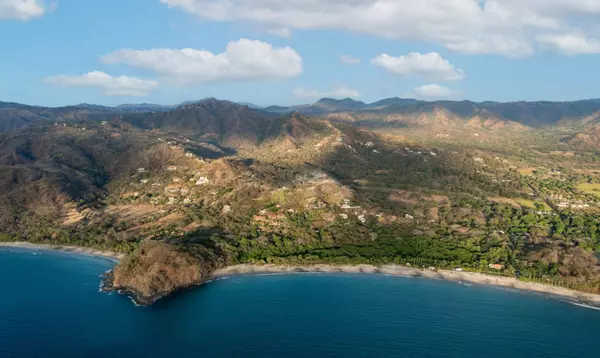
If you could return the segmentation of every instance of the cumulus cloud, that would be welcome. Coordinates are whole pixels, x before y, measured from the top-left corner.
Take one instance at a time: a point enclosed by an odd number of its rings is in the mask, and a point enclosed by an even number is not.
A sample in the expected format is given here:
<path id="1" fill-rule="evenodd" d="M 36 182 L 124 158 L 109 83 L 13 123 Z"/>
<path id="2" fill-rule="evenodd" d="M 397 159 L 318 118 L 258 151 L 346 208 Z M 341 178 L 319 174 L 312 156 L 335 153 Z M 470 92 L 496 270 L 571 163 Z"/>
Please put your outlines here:
<path id="1" fill-rule="evenodd" d="M 426 85 L 423 85 L 415 88 L 414 91 L 415 94 L 420 97 L 433 98 L 446 98 L 456 96 L 457 92 L 451 89 L 435 84 L 430 84 Z"/>
<path id="2" fill-rule="evenodd" d="M 292 78 L 300 75 L 303 71 L 303 62 L 301 56 L 291 47 L 275 48 L 271 45 L 263 42 L 245 39 L 229 42 L 224 53 L 214 54 L 208 51 L 189 48 L 181 49 L 158 49 L 142 50 L 124 49 L 102 56 L 102 62 L 109 64 L 126 64 L 130 66 L 151 71 L 161 76 L 181 82 L 195 83 L 210 82 L 278 80 Z"/>
<path id="3" fill-rule="evenodd" d="M 583 36 L 570 34 L 563 34 L 561 35 L 551 35 L 538 37 L 538 42 L 561 53 L 572 56 L 574 55 L 591 54 L 600 54 L 600 38 L 587 38 Z"/>
<path id="4" fill-rule="evenodd" d="M 559 32 L 567 33 L 575 29 L 581 29 L 587 37 L 600 36 L 595 15 L 600 14 L 600 1 L 596 0 L 362 0 L 160 0 L 171 8 L 183 10 L 209 21 L 254 23 L 266 28 L 276 28 L 281 34 L 289 35 L 287 30 L 332 29 L 363 33 L 397 40 L 424 41 L 436 43 L 455 51 L 474 54 L 500 54 L 510 57 L 520 57 L 533 55 L 537 36 L 555 35 Z"/>
<path id="5" fill-rule="evenodd" d="M 406 76 L 412 75 L 419 76 L 434 80 L 450 81 L 463 79 L 465 75 L 463 70 L 457 69 L 440 55 L 434 52 L 423 54 L 414 52 L 405 56 L 393 57 L 387 54 L 383 54 L 373 59 L 372 63 L 387 70 L 395 75 Z"/>
<path id="6" fill-rule="evenodd" d="M 61 75 L 46 78 L 44 82 L 52 85 L 68 87 L 91 87 L 101 89 L 106 96 L 146 96 L 154 89 L 158 86 L 158 82 L 150 80 L 146 80 L 125 76 L 114 77 L 103 72 L 98 71 L 94 71 L 86 74 L 77 76 Z"/>
<path id="7" fill-rule="evenodd" d="M 349 88 L 345 86 L 340 86 L 328 91 L 310 90 L 298 88 L 293 91 L 293 95 L 297 98 L 305 99 L 326 98 L 352 98 L 359 97 L 360 93 L 356 90 Z"/>
<path id="8" fill-rule="evenodd" d="M 50 9 L 44 0 L 0 0 L 0 20 L 20 20 L 25 21 L 42 16 Z"/>
<path id="9" fill-rule="evenodd" d="M 344 63 L 342 64 L 347 64 L 352 65 L 361 63 L 361 59 L 350 55 L 345 54 L 341 54 L 343 55 L 340 55 L 340 62 Z"/>

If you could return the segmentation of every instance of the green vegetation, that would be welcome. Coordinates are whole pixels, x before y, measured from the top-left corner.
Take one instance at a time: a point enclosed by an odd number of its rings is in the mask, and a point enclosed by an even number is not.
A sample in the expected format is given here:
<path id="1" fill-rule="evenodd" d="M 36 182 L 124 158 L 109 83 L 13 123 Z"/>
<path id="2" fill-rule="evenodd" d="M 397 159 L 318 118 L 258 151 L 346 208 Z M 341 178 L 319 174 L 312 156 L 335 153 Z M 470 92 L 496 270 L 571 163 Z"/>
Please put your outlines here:
<path id="1" fill-rule="evenodd" d="M 420 267 L 461 268 L 599 292 L 600 282 L 597 255 L 600 250 L 600 233 L 597 220 L 600 208 L 600 156 L 575 136 L 586 126 L 572 126 L 515 131 L 509 136 L 491 127 L 470 127 L 473 123 L 455 123 L 448 127 L 448 137 L 434 131 L 419 131 L 418 124 L 399 130 L 402 136 L 368 131 L 345 124 L 293 114 L 280 117 L 213 100 L 166 113 L 132 114 L 104 123 L 85 120 L 53 123 L 41 122 L 24 130 L 0 136 L 0 229 L 0 241 L 26 240 L 32 242 L 84 246 L 127 253 L 140 260 L 127 260 L 118 278 L 125 282 L 142 282 L 145 271 L 135 264 L 144 261 L 144 267 L 155 267 L 153 260 L 166 266 L 179 262 L 192 272 L 196 264 L 211 268 L 234 263 L 331 264 L 367 263 L 376 265 L 395 263 Z M 179 276 L 180 285 L 191 284 Z"/>

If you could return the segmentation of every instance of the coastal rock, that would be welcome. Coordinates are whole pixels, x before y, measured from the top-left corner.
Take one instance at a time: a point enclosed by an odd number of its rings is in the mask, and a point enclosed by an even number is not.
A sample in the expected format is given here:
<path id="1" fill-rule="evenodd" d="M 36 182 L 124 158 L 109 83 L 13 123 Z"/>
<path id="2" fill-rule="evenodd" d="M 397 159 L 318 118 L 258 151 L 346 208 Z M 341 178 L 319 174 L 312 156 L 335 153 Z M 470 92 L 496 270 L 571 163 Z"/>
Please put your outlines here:
<path id="1" fill-rule="evenodd" d="M 138 305 L 150 305 L 159 299 L 181 289 L 202 284 L 209 279 L 213 272 L 220 266 L 218 256 L 201 245 L 179 245 L 149 240 L 142 243 L 139 249 L 131 255 L 125 258 L 105 277 L 104 290 L 109 291 L 117 291 L 130 296 Z"/>

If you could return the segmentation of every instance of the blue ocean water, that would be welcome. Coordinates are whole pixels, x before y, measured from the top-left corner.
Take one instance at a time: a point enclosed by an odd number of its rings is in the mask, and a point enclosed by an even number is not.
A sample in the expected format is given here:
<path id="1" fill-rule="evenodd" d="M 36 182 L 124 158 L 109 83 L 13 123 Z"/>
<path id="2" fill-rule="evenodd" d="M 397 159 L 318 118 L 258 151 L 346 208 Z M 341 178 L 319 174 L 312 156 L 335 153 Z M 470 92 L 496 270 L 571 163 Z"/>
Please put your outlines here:
<path id="1" fill-rule="evenodd" d="M 105 259 L 42 251 L 0 249 L 0 357 L 368 357 L 599 357 L 600 311 L 579 307 L 571 304 L 534 295 L 488 287 L 466 286 L 451 282 L 368 275 L 324 275 L 316 274 L 245 276 L 216 281 L 194 290 L 187 291 L 163 300 L 149 308 L 136 307 L 125 297 L 98 292 L 99 274 L 111 268 L 113 263 Z"/>

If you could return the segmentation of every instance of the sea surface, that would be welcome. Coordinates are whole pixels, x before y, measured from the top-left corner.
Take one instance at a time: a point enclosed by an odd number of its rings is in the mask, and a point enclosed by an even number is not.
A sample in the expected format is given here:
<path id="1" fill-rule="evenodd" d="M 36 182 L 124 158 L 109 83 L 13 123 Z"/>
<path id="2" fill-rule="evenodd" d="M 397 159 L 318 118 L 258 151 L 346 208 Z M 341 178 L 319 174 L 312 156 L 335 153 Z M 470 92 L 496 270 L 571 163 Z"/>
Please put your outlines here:
<path id="1" fill-rule="evenodd" d="M 199 288 L 179 293 L 149 308 L 135 307 L 127 297 L 99 292 L 99 276 L 115 264 L 109 260 L 63 253 L 0 248 L 0 357 L 337 357 L 600 357 L 600 311 L 532 294 L 490 287 L 461 285 L 453 282 L 373 275 L 315 274 L 243 276 L 214 281 Z"/>

